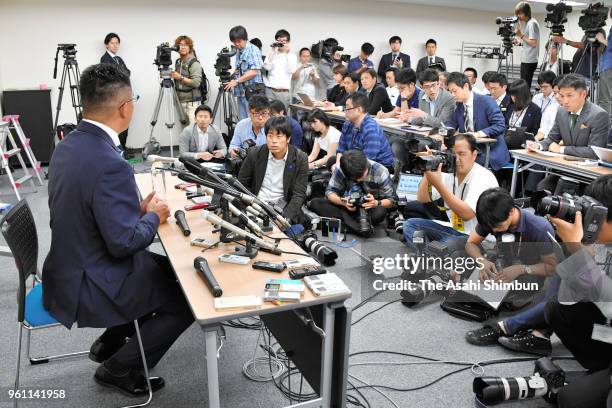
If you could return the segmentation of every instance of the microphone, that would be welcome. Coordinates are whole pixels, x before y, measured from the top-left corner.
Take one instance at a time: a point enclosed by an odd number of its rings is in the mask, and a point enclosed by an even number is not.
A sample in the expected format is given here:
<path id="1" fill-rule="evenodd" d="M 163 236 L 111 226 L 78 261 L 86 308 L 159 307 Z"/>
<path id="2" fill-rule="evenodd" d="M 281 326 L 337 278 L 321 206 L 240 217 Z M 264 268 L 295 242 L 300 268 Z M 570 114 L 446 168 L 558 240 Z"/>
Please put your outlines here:
<path id="1" fill-rule="evenodd" d="M 183 233 L 184 236 L 189 236 L 191 232 L 186 219 L 185 214 L 183 210 L 177 210 L 174 215 L 176 221 L 180 228 Z"/>
<path id="2" fill-rule="evenodd" d="M 171 163 L 177 165 L 180 163 L 180 160 L 175 158 L 170 157 L 166 157 L 157 155 L 151 155 L 153 154 L 146 156 L 146 161 L 149 162 L 154 162 Z"/>
<path id="3" fill-rule="evenodd" d="M 222 290 L 209 267 L 207 260 L 204 258 L 199 256 L 194 259 L 194 267 L 199 273 L 199 274 L 204 280 L 211 291 L 214 297 L 218 297 L 222 296 Z"/>
<path id="4" fill-rule="evenodd" d="M 216 215 L 204 209 L 201 214 L 203 218 L 212 224 L 226 229 L 236 234 L 241 237 L 250 239 L 254 243 L 261 248 L 273 254 L 277 255 L 281 255 L 282 251 L 273 244 L 263 240 L 255 235 L 235 226 L 235 225 L 225 221 Z"/>
<path id="5" fill-rule="evenodd" d="M 197 176 L 202 177 L 203 175 L 201 172 L 202 169 L 204 169 L 197 160 L 192 158 L 186 157 L 182 156 L 184 157 L 179 157 L 179 162 L 183 164 L 186 169 Z"/>
<path id="6" fill-rule="evenodd" d="M 237 207 L 231 203 L 228 203 L 228 207 L 231 213 L 238 217 L 242 222 L 246 224 L 251 231 L 258 235 L 262 235 L 265 233 L 261 229 L 258 224 L 254 222 L 249 218 L 241 211 Z"/>

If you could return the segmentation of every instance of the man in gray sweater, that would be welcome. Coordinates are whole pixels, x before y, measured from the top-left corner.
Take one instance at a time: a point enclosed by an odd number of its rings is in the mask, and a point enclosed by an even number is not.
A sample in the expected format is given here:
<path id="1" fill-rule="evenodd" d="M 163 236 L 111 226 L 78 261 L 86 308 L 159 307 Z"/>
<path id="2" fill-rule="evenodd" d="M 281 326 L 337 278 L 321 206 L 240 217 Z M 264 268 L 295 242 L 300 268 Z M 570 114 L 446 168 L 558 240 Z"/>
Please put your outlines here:
<path id="1" fill-rule="evenodd" d="M 224 159 L 227 153 L 227 149 L 222 134 L 216 127 L 211 124 L 212 120 L 212 109 L 206 105 L 199 105 L 195 111 L 195 124 L 186 127 L 182 132 L 179 139 L 179 151 L 181 157 L 194 158 L 198 160 L 209 161 L 213 159 Z"/>

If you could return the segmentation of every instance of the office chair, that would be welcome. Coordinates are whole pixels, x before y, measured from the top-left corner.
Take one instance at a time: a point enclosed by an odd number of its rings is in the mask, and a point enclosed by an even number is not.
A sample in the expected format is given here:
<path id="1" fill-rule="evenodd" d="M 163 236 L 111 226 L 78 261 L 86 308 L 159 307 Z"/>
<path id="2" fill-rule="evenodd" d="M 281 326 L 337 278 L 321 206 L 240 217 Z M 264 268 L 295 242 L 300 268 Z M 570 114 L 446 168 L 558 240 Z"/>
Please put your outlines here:
<path id="1" fill-rule="evenodd" d="M 32 357 L 30 352 L 31 336 L 32 331 L 61 326 L 62 325 L 45 310 L 42 300 L 43 285 L 40 281 L 37 267 L 38 253 L 38 241 L 36 227 L 32 213 L 25 199 L 21 199 L 0 221 L 0 229 L 15 260 L 19 276 L 18 294 L 17 298 L 18 308 L 18 324 L 19 328 L 15 383 L 15 393 L 19 390 L 23 330 L 25 329 L 27 334 L 26 343 L 27 356 L 32 365 L 47 363 L 50 361 L 87 355 L 90 351 L 85 351 L 61 354 L 52 356 Z M 130 408 L 147 406 L 152 400 L 152 390 L 138 323 L 136 319 L 134 322 L 149 393 L 148 399 L 142 404 L 126 406 L 121 408 Z M 26 294 L 27 280 L 32 276 L 32 289 Z M 18 398 L 14 398 L 14 408 L 18 403 Z"/>

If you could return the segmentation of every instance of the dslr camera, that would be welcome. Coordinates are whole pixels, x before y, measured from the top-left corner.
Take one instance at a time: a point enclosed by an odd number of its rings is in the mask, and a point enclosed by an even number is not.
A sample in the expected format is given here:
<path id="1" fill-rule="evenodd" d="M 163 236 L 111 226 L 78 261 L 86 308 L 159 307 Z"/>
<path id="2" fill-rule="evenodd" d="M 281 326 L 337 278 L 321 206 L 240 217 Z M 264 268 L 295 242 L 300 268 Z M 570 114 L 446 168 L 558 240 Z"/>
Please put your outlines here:
<path id="1" fill-rule="evenodd" d="M 215 74 L 223 84 L 227 83 L 231 80 L 231 76 L 230 72 L 231 68 L 231 58 L 236 54 L 238 50 L 233 45 L 230 50 L 226 47 L 222 48 L 218 54 L 217 52 L 217 57 L 216 61 L 214 65 L 215 70 Z"/>
<path id="2" fill-rule="evenodd" d="M 336 251 L 317 240 L 317 234 L 313 231 L 306 231 L 294 237 L 296 242 L 306 251 L 316 256 L 323 265 L 328 266 L 334 265 L 338 255 Z"/>
<path id="3" fill-rule="evenodd" d="M 555 4 L 547 4 L 546 6 L 547 14 L 544 21 L 549 24 L 549 28 L 551 29 L 551 34 L 562 36 L 565 30 L 564 25 L 567 21 L 567 14 L 572 12 L 572 7 L 561 1 Z"/>
<path id="4" fill-rule="evenodd" d="M 250 139 L 246 139 L 242 144 L 241 148 L 238 149 L 238 156 L 229 159 L 230 174 L 237 176 L 240 170 L 242 164 L 247 155 L 248 149 L 256 145 L 255 141 Z"/>
<path id="5" fill-rule="evenodd" d="M 442 172 L 451 173 L 455 172 L 455 157 L 454 153 L 450 148 L 444 151 L 434 150 L 432 155 L 416 155 L 427 150 L 425 148 L 434 149 L 439 148 L 439 144 L 431 139 L 425 140 L 414 139 L 406 142 L 405 146 L 408 152 L 409 160 L 406 161 L 407 171 L 414 174 L 422 174 L 426 171 L 436 171 L 439 165 L 442 164 Z"/>
<path id="6" fill-rule="evenodd" d="M 361 235 L 368 236 L 374 233 L 370 218 L 369 211 L 362 206 L 368 201 L 365 198 L 367 194 L 365 190 L 360 183 L 354 183 L 349 191 L 348 199 L 347 202 L 352 206 L 356 208 L 357 218 L 359 225 L 359 232 Z"/>
<path id="7" fill-rule="evenodd" d="M 573 223 L 577 211 L 582 212 L 582 220 L 584 233 L 582 242 L 586 244 L 591 244 L 596 241 L 602 226 L 606 221 L 608 209 L 597 200 L 587 195 L 581 196 L 576 196 L 566 193 L 559 195 L 551 195 L 550 191 L 542 190 L 534 193 L 531 199 L 531 205 L 535 210 L 536 214 L 542 216 L 549 215 Z"/>
<path id="8" fill-rule="evenodd" d="M 154 60 L 154 64 L 157 65 L 160 70 L 165 69 L 172 65 L 173 61 L 171 55 L 172 51 L 178 52 L 179 48 L 178 46 L 172 46 L 167 42 L 162 43 L 156 47 L 156 55 Z"/>
<path id="9" fill-rule="evenodd" d="M 580 16 L 578 23 L 580 27 L 584 30 L 586 36 L 589 41 L 594 42 L 597 32 L 606 25 L 606 20 L 609 14 L 609 7 L 605 7 L 603 2 L 599 2 L 597 3 L 592 3 L 585 9 L 581 11 L 582 16 Z"/>

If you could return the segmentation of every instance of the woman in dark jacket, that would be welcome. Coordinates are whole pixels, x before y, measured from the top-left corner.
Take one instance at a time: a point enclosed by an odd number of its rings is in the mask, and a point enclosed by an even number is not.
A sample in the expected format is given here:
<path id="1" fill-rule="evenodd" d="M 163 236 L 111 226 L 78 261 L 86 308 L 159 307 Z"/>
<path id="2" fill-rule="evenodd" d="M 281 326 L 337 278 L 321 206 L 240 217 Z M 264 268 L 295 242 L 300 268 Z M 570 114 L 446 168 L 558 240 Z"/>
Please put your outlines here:
<path id="1" fill-rule="evenodd" d="M 542 116 L 540 107 L 533 103 L 530 89 L 525 80 L 521 79 L 514 82 L 507 88 L 513 102 L 508 108 L 505 113 L 505 122 L 508 129 L 513 128 L 524 127 L 525 131 L 534 135 L 538 132 Z"/>

